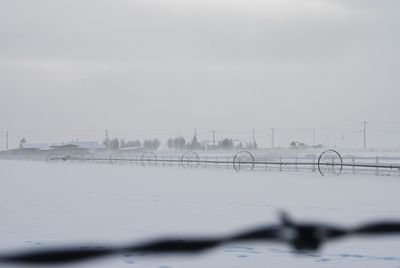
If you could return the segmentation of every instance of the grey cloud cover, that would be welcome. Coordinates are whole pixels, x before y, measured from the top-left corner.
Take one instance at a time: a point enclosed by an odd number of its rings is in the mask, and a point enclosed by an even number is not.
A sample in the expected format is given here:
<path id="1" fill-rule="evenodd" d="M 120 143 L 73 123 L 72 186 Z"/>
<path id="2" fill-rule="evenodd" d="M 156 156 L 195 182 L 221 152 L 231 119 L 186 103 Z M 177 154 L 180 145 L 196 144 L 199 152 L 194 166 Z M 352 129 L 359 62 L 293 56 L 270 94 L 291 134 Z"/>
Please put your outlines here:
<path id="1" fill-rule="evenodd" d="M 278 127 L 310 128 L 355 123 L 365 120 L 380 121 L 393 121 L 398 113 L 399 85 L 399 5 L 399 1 L 299 1 L 295 0 L 275 1 L 124 1 L 3 1 L 0 13 L 0 118 L 3 130 L 65 131 L 120 129 L 123 134 L 138 131 L 167 131 L 190 132 L 196 127 L 202 129 L 242 129 Z M 400 145 L 395 136 L 382 142 L 376 137 L 375 145 Z M 355 145 L 358 138 L 355 133 L 352 141 Z"/>

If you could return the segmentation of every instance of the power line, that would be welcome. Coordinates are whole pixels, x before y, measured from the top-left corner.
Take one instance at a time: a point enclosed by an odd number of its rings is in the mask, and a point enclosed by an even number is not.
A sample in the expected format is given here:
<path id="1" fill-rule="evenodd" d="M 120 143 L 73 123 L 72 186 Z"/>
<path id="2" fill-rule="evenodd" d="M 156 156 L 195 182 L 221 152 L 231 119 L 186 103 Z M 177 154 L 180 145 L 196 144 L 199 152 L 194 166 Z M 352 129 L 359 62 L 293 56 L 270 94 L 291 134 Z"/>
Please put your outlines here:
<path id="1" fill-rule="evenodd" d="M 313 146 L 315 146 L 315 128 L 313 128 Z"/>
<path id="2" fill-rule="evenodd" d="M 216 147 L 215 134 L 216 131 L 214 130 L 212 130 L 213 140 L 213 149 L 215 150 Z"/>
<path id="3" fill-rule="evenodd" d="M 272 128 L 271 129 L 271 148 L 274 148 L 274 130 L 276 129 Z"/>
<path id="4" fill-rule="evenodd" d="M 367 145 L 366 142 L 366 127 L 368 122 L 364 121 L 363 124 L 363 132 L 362 130 L 363 134 L 363 147 L 365 150 Z"/>

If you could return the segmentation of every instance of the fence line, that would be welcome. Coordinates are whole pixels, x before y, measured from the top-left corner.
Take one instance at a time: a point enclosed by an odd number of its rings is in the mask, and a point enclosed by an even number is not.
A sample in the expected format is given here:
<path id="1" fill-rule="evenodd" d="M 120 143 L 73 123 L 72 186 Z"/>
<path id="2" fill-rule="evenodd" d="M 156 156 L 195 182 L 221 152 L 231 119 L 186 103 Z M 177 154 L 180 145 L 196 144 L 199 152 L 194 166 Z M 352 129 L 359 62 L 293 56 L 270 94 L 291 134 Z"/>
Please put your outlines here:
<path id="1" fill-rule="evenodd" d="M 16 159 L 45 160 L 49 162 L 56 161 L 73 161 L 101 163 L 120 164 L 134 163 L 143 165 L 158 166 L 174 166 L 178 165 L 184 168 L 210 167 L 219 168 L 233 169 L 237 171 L 251 170 L 258 171 L 274 171 L 313 172 L 318 171 L 323 176 L 327 174 L 334 174 L 338 175 L 342 173 L 351 174 L 370 174 L 378 176 L 389 175 L 400 175 L 400 158 L 390 157 L 362 157 L 348 156 L 342 157 L 337 151 L 331 150 L 326 150 L 319 155 L 318 159 L 315 155 L 303 157 L 290 157 L 286 156 L 276 157 L 269 157 L 265 155 L 256 154 L 254 155 L 248 151 L 241 151 L 232 156 L 218 156 L 200 155 L 193 151 L 184 152 L 181 156 L 177 155 L 159 156 L 154 152 L 145 152 L 140 155 L 136 154 L 132 155 L 125 155 L 119 152 L 114 152 L 108 155 L 100 155 L 86 153 L 79 155 L 70 154 L 62 155 L 52 154 L 44 155 L 8 156 L 3 158 Z"/>

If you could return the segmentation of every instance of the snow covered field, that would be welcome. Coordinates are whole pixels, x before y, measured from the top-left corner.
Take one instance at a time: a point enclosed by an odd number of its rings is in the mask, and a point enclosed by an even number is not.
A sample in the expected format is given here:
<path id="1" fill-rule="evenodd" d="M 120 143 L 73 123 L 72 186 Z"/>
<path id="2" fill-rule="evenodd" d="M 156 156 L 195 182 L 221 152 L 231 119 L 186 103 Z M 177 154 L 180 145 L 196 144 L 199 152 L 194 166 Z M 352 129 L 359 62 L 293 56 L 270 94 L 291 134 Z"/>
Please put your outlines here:
<path id="1" fill-rule="evenodd" d="M 398 177 L 353 176 L 325 177 L 309 173 L 290 173 L 238 172 L 222 169 L 183 169 L 176 167 L 146 167 L 131 165 L 115 165 L 84 163 L 54 163 L 1 160 L 0 165 L 0 252 L 16 249 L 29 249 L 83 242 L 108 243 L 126 243 L 167 235 L 209 235 L 227 233 L 260 224 L 276 222 L 278 210 L 286 210 L 296 220 L 312 220 L 349 225 L 355 225 L 369 220 L 384 219 L 400 219 L 399 195 L 400 181 Z M 391 238 L 342 240 L 328 245 L 314 256 L 294 255 L 285 245 L 267 244 L 241 244 L 222 247 L 199 255 L 164 257 L 143 257 L 137 258 L 120 256 L 79 264 L 72 267 L 152 267 L 156 268 L 181 267 L 375 267 L 400 267 L 400 236 Z"/>

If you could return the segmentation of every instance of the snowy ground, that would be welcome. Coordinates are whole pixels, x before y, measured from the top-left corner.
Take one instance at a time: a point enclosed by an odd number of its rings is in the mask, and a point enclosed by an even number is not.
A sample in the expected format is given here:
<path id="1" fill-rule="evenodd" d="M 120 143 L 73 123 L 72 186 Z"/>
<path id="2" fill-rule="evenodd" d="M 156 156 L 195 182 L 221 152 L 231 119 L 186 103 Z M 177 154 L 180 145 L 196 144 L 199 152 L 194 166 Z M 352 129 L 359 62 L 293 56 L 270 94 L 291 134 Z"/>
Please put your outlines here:
<path id="1" fill-rule="evenodd" d="M 225 233 L 264 223 L 276 223 L 278 210 L 284 209 L 298 220 L 315 220 L 352 225 L 379 218 L 400 220 L 399 194 L 400 182 L 399 177 L 352 176 L 322 177 L 317 174 L 305 173 L 238 172 L 222 169 L 183 169 L 176 167 L 161 167 L 123 166 L 102 164 L 26 162 L 2 160 L 0 164 L 0 252 L 23 248 L 27 249 L 79 242 L 122 243 L 173 234 L 191 234 L 196 235 Z M 242 244 L 223 247 L 196 256 L 148 257 L 135 258 L 121 256 L 72 266 L 77 267 L 152 267 L 156 268 L 179 267 L 374 267 L 400 267 L 400 236 L 375 240 L 344 240 L 328 245 L 315 256 L 294 256 L 286 246 L 271 244 Z"/>

